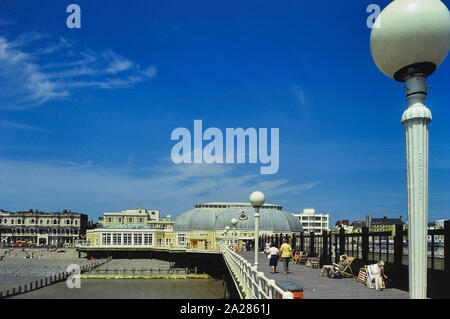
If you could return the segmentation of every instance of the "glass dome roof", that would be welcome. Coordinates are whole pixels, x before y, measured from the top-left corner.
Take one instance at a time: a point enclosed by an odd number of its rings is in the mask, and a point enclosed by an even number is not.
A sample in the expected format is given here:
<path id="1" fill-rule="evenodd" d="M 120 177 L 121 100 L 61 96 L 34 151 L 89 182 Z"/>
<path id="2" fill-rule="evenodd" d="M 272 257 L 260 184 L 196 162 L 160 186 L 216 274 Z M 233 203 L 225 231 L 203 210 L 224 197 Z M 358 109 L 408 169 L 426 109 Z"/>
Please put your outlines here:
<path id="1" fill-rule="evenodd" d="M 216 203 L 210 203 L 206 205 L 194 205 L 197 207 L 184 213 L 175 219 L 174 231 L 209 231 L 213 230 L 218 231 L 223 231 L 227 225 L 232 229 L 231 219 L 235 218 L 239 221 L 236 225 L 236 230 L 245 230 L 252 231 L 255 227 L 254 208 L 248 203 L 221 203 L 218 205 L 213 205 Z M 296 232 L 302 232 L 303 228 L 298 218 L 285 211 L 281 210 L 281 206 L 275 206 L 270 204 L 266 204 L 260 208 L 260 231 L 289 233 Z"/>

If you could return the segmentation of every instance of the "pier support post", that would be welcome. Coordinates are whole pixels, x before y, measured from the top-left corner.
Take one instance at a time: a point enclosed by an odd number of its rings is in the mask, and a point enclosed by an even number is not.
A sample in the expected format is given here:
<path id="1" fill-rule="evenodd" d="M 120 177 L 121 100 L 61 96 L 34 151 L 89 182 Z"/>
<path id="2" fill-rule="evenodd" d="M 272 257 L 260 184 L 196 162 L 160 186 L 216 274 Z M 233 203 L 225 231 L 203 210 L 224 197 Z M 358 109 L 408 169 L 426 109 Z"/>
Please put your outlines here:
<path id="1" fill-rule="evenodd" d="M 444 223 L 444 231 L 445 229 L 444 238 L 444 267 L 445 281 L 446 293 L 445 298 L 450 298 L 450 220 L 446 220 Z"/>
<path id="2" fill-rule="evenodd" d="M 331 264 L 331 256 L 329 252 L 328 245 L 328 233 L 327 231 L 323 231 L 322 234 L 322 257 L 320 261 L 319 262 L 321 267 L 325 264 Z"/>
<path id="3" fill-rule="evenodd" d="M 338 247 L 338 236 L 336 233 L 334 236 L 334 257 L 335 261 L 333 262 L 337 263 L 339 262 Z"/>
<path id="4" fill-rule="evenodd" d="M 302 251 L 306 251 L 305 248 L 304 233 L 302 233 L 304 232 L 300 233 L 300 250 Z"/>
<path id="5" fill-rule="evenodd" d="M 366 265 L 368 264 L 369 246 L 369 242 L 368 227 L 362 227 L 361 237 L 362 247 L 361 246 L 362 260 L 363 264 Z"/>
<path id="6" fill-rule="evenodd" d="M 310 239 L 309 248 L 310 256 L 315 256 L 315 249 L 314 236 L 314 232 L 311 232 L 310 235 Z"/>
<path id="7" fill-rule="evenodd" d="M 337 257 L 339 258 L 339 256 L 345 254 L 345 229 L 342 227 L 339 231 L 339 252 Z"/>
<path id="8" fill-rule="evenodd" d="M 401 266 L 402 262 L 403 254 L 403 226 L 402 224 L 399 224 L 395 225 L 394 246 L 394 263 L 396 267 Z"/>

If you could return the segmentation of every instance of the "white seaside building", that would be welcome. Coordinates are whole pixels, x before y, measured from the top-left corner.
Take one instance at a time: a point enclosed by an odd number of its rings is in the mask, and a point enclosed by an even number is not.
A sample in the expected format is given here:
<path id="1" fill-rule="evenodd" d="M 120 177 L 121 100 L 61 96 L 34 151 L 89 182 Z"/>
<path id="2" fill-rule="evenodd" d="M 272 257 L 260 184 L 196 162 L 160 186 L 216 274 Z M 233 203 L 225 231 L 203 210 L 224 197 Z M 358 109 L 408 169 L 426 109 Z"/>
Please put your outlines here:
<path id="1" fill-rule="evenodd" d="M 302 224 L 303 228 L 305 232 L 312 232 L 320 234 L 324 231 L 329 231 L 329 214 L 316 214 L 315 209 L 311 208 L 302 209 L 304 213 L 292 214 L 299 219 Z"/>

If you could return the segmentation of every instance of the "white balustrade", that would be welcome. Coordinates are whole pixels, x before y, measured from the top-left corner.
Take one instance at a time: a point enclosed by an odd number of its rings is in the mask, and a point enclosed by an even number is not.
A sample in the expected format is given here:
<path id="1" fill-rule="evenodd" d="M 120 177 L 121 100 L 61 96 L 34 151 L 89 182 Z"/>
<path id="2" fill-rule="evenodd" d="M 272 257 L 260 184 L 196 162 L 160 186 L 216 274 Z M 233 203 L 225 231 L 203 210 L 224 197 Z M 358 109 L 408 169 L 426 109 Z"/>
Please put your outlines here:
<path id="1" fill-rule="evenodd" d="M 239 285 L 240 293 L 244 299 L 275 299 L 277 294 L 281 295 L 283 299 L 293 299 L 293 292 L 285 291 L 276 285 L 275 281 L 266 277 L 263 272 L 258 272 L 255 267 L 250 264 L 246 259 L 240 256 L 229 248 L 229 247 L 221 243 L 220 249 L 226 263 L 232 275 Z"/>

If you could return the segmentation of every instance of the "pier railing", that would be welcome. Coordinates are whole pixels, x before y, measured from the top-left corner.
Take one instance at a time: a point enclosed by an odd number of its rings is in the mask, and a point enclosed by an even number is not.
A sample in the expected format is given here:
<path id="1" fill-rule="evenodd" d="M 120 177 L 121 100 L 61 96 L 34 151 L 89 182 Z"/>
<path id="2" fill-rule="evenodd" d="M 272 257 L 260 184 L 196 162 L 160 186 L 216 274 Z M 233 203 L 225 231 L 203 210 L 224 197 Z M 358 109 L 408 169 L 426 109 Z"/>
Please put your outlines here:
<path id="1" fill-rule="evenodd" d="M 221 244 L 220 247 L 221 252 L 236 284 L 242 299 L 275 299 L 279 298 L 286 299 L 293 299 L 293 295 L 290 291 L 285 291 L 276 285 L 275 281 L 267 278 L 263 272 L 258 272 L 248 261 L 231 250 L 228 246 Z"/>

